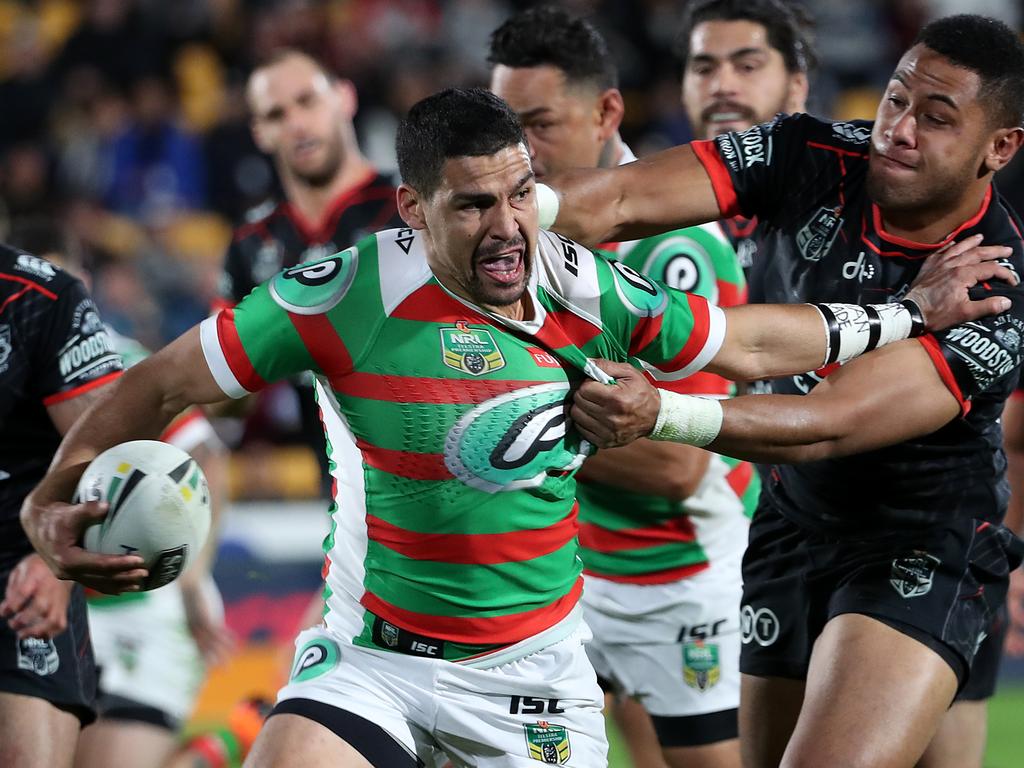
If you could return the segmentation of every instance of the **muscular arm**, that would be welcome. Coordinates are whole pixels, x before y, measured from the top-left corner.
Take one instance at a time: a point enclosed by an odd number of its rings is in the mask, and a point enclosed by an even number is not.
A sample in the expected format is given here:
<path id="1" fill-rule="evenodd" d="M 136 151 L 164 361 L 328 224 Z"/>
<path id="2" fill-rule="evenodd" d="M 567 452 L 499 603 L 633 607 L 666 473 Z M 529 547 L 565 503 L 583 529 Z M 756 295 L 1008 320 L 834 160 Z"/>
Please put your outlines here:
<path id="1" fill-rule="evenodd" d="M 600 483 L 630 491 L 658 496 L 679 502 L 684 500 L 695 492 L 701 481 L 710 461 L 711 455 L 708 451 L 691 446 L 639 439 L 629 445 L 602 450 L 585 461 L 577 476 L 580 480 Z"/>
<path id="2" fill-rule="evenodd" d="M 591 247 L 602 242 L 638 239 L 681 227 L 694 225 L 721 218 L 709 176 L 689 145 L 666 150 L 644 159 L 611 169 L 580 169 L 557 175 L 548 182 L 560 196 L 559 212 L 552 229 Z"/>
<path id="3" fill-rule="evenodd" d="M 765 463 L 794 463 L 861 453 L 934 432 L 958 415 L 961 406 L 940 378 L 928 354 L 918 342 L 911 340 L 897 343 L 851 362 L 826 378 L 806 396 L 763 395 L 736 398 L 723 403 L 723 423 L 721 433 L 708 447 L 716 452 Z"/>
<path id="4" fill-rule="evenodd" d="M 748 381 L 816 370 L 824 364 L 826 352 L 826 337 L 823 320 L 819 311 L 810 305 L 746 305 L 725 309 L 727 321 L 725 338 L 718 352 L 704 369 L 732 380 Z"/>

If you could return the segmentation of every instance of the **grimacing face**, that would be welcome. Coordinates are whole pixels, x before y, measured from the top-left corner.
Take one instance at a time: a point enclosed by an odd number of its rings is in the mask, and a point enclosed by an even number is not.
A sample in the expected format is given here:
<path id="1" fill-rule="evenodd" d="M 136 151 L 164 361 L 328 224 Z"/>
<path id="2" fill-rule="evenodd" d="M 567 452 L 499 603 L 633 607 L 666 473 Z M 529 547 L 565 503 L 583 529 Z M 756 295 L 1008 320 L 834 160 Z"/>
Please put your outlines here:
<path id="1" fill-rule="evenodd" d="M 488 156 L 448 158 L 443 166 L 441 184 L 428 198 L 403 184 L 399 191 L 399 210 L 411 227 L 423 230 L 428 246 L 428 260 L 435 275 L 448 289 L 480 306 L 490 309 L 505 307 L 518 303 L 528 286 L 538 234 L 535 182 L 528 151 L 522 143 L 506 147 Z"/>
<path id="2" fill-rule="evenodd" d="M 955 65 L 943 56 L 920 44 L 904 54 L 893 73 L 877 111 L 870 144 L 867 186 L 869 196 L 885 211 L 935 211 L 940 213 L 956 207 L 977 181 L 994 133 L 979 97 L 981 82 L 976 72 Z"/>
<path id="3" fill-rule="evenodd" d="M 763 25 L 749 20 L 713 20 L 696 24 L 691 33 L 689 55 L 683 73 L 682 100 L 696 138 L 709 139 L 728 131 L 741 131 L 770 119 L 780 112 L 804 112 L 807 93 L 807 81 L 805 73 L 789 73 L 782 54 L 770 45 L 767 31 Z"/>
<path id="4" fill-rule="evenodd" d="M 352 119 L 354 108 L 349 105 L 345 85 L 333 82 L 307 57 L 295 55 L 257 71 L 249 81 L 248 94 L 254 137 L 260 149 L 274 157 L 283 173 L 314 187 L 325 186 L 335 178 L 344 160 L 344 149 L 341 126 Z"/>
<path id="5" fill-rule="evenodd" d="M 611 135 L 601 118 L 600 93 L 594 88 L 569 83 L 564 72 L 555 66 L 515 67 L 497 65 L 492 72 L 490 90 L 507 103 L 519 117 L 527 137 L 534 171 L 538 180 L 567 169 L 596 167 L 605 144 Z"/>

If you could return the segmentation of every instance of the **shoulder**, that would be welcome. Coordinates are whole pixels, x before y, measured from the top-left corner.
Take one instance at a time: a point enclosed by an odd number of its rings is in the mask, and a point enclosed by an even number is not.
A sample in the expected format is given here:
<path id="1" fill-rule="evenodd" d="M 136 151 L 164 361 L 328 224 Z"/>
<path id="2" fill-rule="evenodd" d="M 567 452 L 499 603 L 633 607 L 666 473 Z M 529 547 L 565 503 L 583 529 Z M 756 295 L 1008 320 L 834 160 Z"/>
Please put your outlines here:
<path id="1" fill-rule="evenodd" d="M 84 288 L 79 280 L 59 267 L 41 258 L 12 247 L 0 244 L 0 271 L 5 277 L 11 288 L 19 290 L 27 287 L 52 299 L 57 299 L 60 295 L 70 293 L 84 293 Z"/>
<path id="2" fill-rule="evenodd" d="M 271 220 L 282 214 L 284 202 L 272 199 L 268 199 L 246 211 L 241 222 L 236 226 L 233 232 L 233 243 L 238 243 L 256 234 L 260 234 L 266 231 L 266 227 Z"/>

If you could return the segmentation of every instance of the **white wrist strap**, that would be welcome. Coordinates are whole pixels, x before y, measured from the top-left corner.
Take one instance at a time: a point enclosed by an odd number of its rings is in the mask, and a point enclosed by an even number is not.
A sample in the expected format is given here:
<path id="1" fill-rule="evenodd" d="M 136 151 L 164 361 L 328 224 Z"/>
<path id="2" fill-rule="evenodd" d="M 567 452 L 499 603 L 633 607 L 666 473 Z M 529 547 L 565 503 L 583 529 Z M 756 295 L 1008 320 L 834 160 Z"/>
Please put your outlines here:
<path id="1" fill-rule="evenodd" d="M 559 209 L 560 202 L 557 193 L 550 187 L 545 184 L 538 182 L 536 185 L 536 196 L 538 208 L 538 224 L 540 229 L 550 229 L 556 220 Z"/>
<path id="2" fill-rule="evenodd" d="M 893 342 L 919 335 L 925 331 L 919 307 L 910 300 L 898 303 L 867 305 L 837 304 L 813 304 L 821 315 L 826 329 L 826 353 L 823 365 L 846 362 L 864 353 Z"/>
<path id="3" fill-rule="evenodd" d="M 723 409 L 719 400 L 685 395 L 659 389 L 661 401 L 658 417 L 654 429 L 648 437 L 653 440 L 669 441 L 703 447 L 712 442 L 719 434 L 723 420 Z"/>

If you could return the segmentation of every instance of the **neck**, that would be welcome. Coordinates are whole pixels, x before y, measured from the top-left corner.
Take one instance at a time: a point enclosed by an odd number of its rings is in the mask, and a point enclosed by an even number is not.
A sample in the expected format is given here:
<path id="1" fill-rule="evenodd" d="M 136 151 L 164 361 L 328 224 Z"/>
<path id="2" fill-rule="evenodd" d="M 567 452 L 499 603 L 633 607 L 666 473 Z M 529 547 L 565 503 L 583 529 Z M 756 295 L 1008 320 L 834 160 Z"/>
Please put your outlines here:
<path id="1" fill-rule="evenodd" d="M 621 162 L 623 151 L 621 138 L 617 132 L 605 143 L 601 150 L 598 161 L 598 167 L 603 168 L 611 168 L 615 167 Z"/>
<path id="2" fill-rule="evenodd" d="M 512 304 L 499 307 L 483 307 L 493 314 L 517 321 L 526 321 L 533 318 L 533 313 L 532 304 L 528 304 L 528 291 L 516 302 Z"/>
<path id="3" fill-rule="evenodd" d="M 985 183 L 978 185 L 962 198 L 955 206 L 940 214 L 930 210 L 890 211 L 879 208 L 881 219 L 886 233 L 904 239 L 923 244 L 940 243 L 961 225 L 977 213 L 981 206 L 989 186 L 990 179 L 986 178 Z"/>
<path id="4" fill-rule="evenodd" d="M 278 164 L 278 170 L 287 200 L 308 222 L 319 223 L 333 201 L 360 182 L 371 170 L 372 166 L 360 153 L 349 150 L 344 162 L 333 179 L 328 184 L 321 186 L 313 186 L 299 178 Z"/>

